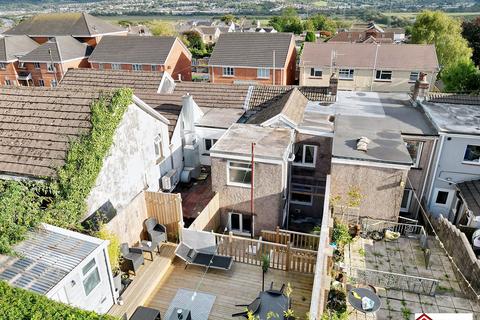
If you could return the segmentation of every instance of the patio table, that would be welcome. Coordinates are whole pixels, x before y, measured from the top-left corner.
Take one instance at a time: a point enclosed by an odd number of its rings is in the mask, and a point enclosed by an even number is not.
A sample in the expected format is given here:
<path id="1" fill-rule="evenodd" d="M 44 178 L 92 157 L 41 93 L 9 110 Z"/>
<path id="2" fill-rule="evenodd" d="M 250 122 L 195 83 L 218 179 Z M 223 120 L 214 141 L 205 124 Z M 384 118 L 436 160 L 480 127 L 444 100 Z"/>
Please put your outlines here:
<path id="1" fill-rule="evenodd" d="M 192 320 L 191 313 L 191 311 L 186 309 L 180 308 L 174 308 L 174 309 L 168 320 Z"/>
<path id="2" fill-rule="evenodd" d="M 156 309 L 140 306 L 139 305 L 131 317 L 130 320 L 161 320 L 160 311 Z"/>
<path id="3" fill-rule="evenodd" d="M 155 245 L 152 243 L 149 247 L 148 242 L 149 241 L 143 240 L 142 240 L 138 248 L 139 248 L 144 252 L 149 252 L 151 257 L 151 261 L 153 261 L 153 260 L 155 249 L 157 249 L 157 252 L 160 253 L 160 250 L 159 245 Z"/>
<path id="4" fill-rule="evenodd" d="M 278 315 L 278 319 L 284 319 L 284 312 L 289 309 L 289 298 L 283 294 L 272 293 L 267 291 L 262 291 L 259 296 L 260 300 L 260 305 L 254 315 L 259 317 L 260 320 L 267 320 L 267 314 L 272 312 Z"/>
<path id="5" fill-rule="evenodd" d="M 354 288 L 348 292 L 347 298 L 349 303 L 351 304 L 354 309 L 363 313 L 374 313 L 380 309 L 381 305 L 381 301 L 379 297 L 372 290 L 365 288 Z M 368 310 L 364 310 L 362 306 L 362 299 L 363 297 L 367 297 L 373 301 L 374 305 L 372 309 Z M 356 298 L 353 294 L 353 292 L 356 292 L 360 297 L 360 299 Z"/>

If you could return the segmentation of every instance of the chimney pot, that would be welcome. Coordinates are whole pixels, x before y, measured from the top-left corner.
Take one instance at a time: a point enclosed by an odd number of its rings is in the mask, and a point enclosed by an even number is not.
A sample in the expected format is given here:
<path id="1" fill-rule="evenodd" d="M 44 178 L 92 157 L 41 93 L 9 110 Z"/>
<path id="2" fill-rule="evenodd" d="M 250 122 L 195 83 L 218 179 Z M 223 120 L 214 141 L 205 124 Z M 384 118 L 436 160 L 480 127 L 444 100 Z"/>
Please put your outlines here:
<path id="1" fill-rule="evenodd" d="M 427 96 L 429 89 L 429 83 L 426 79 L 426 74 L 422 72 L 421 71 L 418 78 L 416 81 L 413 89 L 412 98 L 415 101 L 422 100 Z"/>

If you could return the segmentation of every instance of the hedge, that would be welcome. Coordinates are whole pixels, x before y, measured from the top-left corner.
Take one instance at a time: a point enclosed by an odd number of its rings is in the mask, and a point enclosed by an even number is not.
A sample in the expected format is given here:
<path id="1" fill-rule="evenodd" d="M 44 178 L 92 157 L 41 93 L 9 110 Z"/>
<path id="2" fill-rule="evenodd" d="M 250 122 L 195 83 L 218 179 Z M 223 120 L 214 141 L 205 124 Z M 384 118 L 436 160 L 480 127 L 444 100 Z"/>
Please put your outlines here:
<path id="1" fill-rule="evenodd" d="M 45 296 L 22 289 L 13 287 L 4 281 L 0 281 L 0 319 L 5 320 L 114 320 L 118 318 L 107 315 L 99 315 L 94 312 L 86 311 L 58 302 L 49 299 Z"/>

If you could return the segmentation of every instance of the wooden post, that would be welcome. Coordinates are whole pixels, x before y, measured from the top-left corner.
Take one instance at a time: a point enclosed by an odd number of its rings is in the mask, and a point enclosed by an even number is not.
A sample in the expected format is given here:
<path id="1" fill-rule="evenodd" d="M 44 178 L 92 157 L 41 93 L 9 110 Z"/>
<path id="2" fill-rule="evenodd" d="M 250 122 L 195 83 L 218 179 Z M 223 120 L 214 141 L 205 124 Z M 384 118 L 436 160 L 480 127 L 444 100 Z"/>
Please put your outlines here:
<path id="1" fill-rule="evenodd" d="M 290 251 L 291 243 L 289 242 L 287 243 L 286 252 L 286 271 L 289 271 L 290 267 Z"/>
<path id="2" fill-rule="evenodd" d="M 279 230 L 279 226 L 277 226 L 276 229 L 276 234 L 275 241 L 276 243 L 280 243 Z"/>

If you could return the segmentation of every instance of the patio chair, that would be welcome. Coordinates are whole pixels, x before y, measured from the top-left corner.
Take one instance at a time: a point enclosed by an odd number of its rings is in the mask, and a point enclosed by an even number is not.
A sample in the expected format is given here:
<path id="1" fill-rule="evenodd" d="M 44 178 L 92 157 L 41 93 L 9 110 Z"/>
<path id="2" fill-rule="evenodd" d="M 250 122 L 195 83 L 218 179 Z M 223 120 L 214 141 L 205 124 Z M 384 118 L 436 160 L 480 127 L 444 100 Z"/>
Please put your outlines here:
<path id="1" fill-rule="evenodd" d="M 142 249 L 138 248 L 129 248 L 128 244 L 126 243 L 122 243 L 121 246 L 121 252 L 127 271 L 133 271 L 135 276 L 140 266 L 144 264 L 144 260 L 143 253 Z"/>
<path id="2" fill-rule="evenodd" d="M 193 248 L 182 242 L 178 246 L 174 254 L 186 262 L 186 267 L 191 264 L 192 265 L 202 266 L 211 268 L 215 269 L 226 270 L 230 270 L 233 263 L 233 257 L 227 256 L 217 255 L 212 253 L 200 252 Z"/>
<path id="3" fill-rule="evenodd" d="M 245 307 L 245 309 L 244 311 L 232 314 L 232 317 L 242 317 L 240 316 L 246 317 L 249 311 L 255 314 L 259 308 L 261 303 L 261 301 L 260 297 L 257 297 L 252 303 L 248 304 L 237 304 L 234 306 L 239 307 Z"/>
<path id="4" fill-rule="evenodd" d="M 148 240 L 152 242 L 152 246 L 157 246 L 162 242 L 167 242 L 167 230 L 165 226 L 161 224 L 158 223 L 157 219 L 153 218 L 149 218 L 144 221 L 144 224 L 146 229 Z"/>

